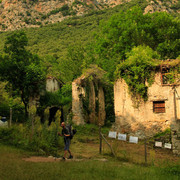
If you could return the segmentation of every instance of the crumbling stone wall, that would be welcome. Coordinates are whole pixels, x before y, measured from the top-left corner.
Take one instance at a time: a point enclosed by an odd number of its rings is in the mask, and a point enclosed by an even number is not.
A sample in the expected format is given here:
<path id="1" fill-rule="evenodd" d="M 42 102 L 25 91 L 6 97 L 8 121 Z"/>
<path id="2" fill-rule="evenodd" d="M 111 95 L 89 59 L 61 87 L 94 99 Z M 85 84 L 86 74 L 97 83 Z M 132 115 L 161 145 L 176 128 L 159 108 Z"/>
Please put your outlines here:
<path id="1" fill-rule="evenodd" d="M 122 132 L 132 133 L 134 134 L 142 137 L 146 135 L 150 136 L 162 130 L 162 131 L 169 127 L 172 122 L 174 118 L 174 102 L 173 93 L 174 91 L 171 86 L 162 86 L 161 83 L 161 74 L 157 73 L 155 77 L 155 81 L 152 86 L 148 88 L 148 96 L 149 98 L 147 102 L 141 102 L 140 106 L 138 108 L 134 107 L 134 104 L 131 96 L 128 90 L 128 86 L 127 85 L 123 79 L 120 79 L 115 82 L 114 89 L 115 112 L 115 117 L 116 117 L 115 121 L 118 127 L 119 125 Z M 153 101 L 164 101 L 165 103 L 165 113 L 154 113 L 153 110 Z M 177 91 L 180 92 L 180 87 L 176 87 Z"/>
<path id="2" fill-rule="evenodd" d="M 89 91 L 90 89 L 89 94 L 89 108 L 90 112 L 89 117 L 89 122 L 93 124 L 97 123 L 96 122 L 96 118 L 97 120 L 96 115 L 96 99 L 95 99 L 96 97 L 94 83 L 95 82 L 91 81 L 89 83 L 89 89 L 90 87 Z"/>
<path id="3" fill-rule="evenodd" d="M 106 118 L 105 103 L 105 98 L 104 91 L 102 86 L 100 86 L 98 90 L 98 95 L 99 105 L 98 118 L 98 122 L 100 125 L 104 125 L 105 118 Z"/>
<path id="4" fill-rule="evenodd" d="M 55 116 L 59 109 L 60 109 L 61 113 L 60 117 L 58 117 L 62 120 L 61 121 L 65 120 L 63 118 L 63 108 L 56 106 L 58 105 L 53 104 L 49 107 L 48 107 L 41 109 L 41 114 L 40 112 L 41 118 L 41 122 L 43 123 L 47 121 L 48 121 L 50 126 L 51 122 L 55 120 Z M 58 91 L 62 86 L 62 82 L 61 82 L 56 78 L 52 76 L 48 76 L 46 79 L 46 91 L 52 93 L 54 93 Z M 44 93 L 43 91 L 42 94 Z"/>
<path id="5" fill-rule="evenodd" d="M 46 91 L 51 92 L 55 92 L 59 90 L 60 89 L 60 85 L 56 78 L 49 76 L 46 80 Z"/>
<path id="6" fill-rule="evenodd" d="M 81 97 L 83 96 L 83 97 L 85 96 L 85 92 L 83 87 L 80 86 L 77 82 L 78 81 L 74 81 L 73 83 L 72 81 L 72 107 L 73 117 L 72 121 L 76 124 L 78 125 L 83 124 L 84 124 L 84 120 L 85 116 L 83 110 L 83 106 Z"/>
<path id="7" fill-rule="evenodd" d="M 172 139 L 171 137 L 172 140 L 172 143 L 173 153 L 179 155 L 180 155 L 180 120 L 175 120 L 177 121 L 172 122 L 171 129 L 172 134 L 171 132 Z"/>
<path id="8" fill-rule="evenodd" d="M 72 120 L 75 124 L 80 125 L 78 124 L 83 124 L 86 122 L 92 123 L 93 124 L 104 125 L 104 122 L 106 117 L 105 106 L 105 102 L 104 91 L 102 85 L 95 80 L 96 79 L 90 81 L 83 76 L 74 81 L 72 84 L 72 106 L 73 118 Z M 83 106 L 83 97 L 85 100 L 87 96 L 89 102 L 88 109 L 89 114 L 87 113 Z M 97 91 L 96 93 L 95 87 L 96 85 Z M 87 90 L 88 88 L 88 91 L 85 91 Z M 83 84 L 82 82 L 83 80 Z"/>
<path id="9" fill-rule="evenodd" d="M 175 117 L 172 121 L 171 126 L 171 134 L 172 144 L 173 152 L 178 155 L 180 155 L 180 91 L 177 91 L 177 88 L 174 89 L 175 100 L 176 100 L 174 109 L 175 113 Z"/>

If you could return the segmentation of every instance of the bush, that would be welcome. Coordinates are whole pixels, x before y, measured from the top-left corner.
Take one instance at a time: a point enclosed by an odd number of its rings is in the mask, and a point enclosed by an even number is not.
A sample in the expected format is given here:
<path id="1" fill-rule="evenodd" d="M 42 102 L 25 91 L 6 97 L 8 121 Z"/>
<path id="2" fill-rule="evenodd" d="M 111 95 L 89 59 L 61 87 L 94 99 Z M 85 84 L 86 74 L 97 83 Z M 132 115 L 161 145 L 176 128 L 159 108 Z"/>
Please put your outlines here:
<path id="1" fill-rule="evenodd" d="M 21 104 L 15 104 L 12 108 L 12 120 L 13 122 L 17 122 L 18 120 L 19 124 L 21 122 L 25 122 L 25 118 L 24 120 L 25 115 L 24 110 L 24 106 Z M 8 118 L 6 119 L 9 119 L 10 113 L 10 108 L 8 104 L 4 103 L 0 103 L 0 116 L 4 116 Z"/>
<path id="2" fill-rule="evenodd" d="M 48 122 L 43 124 L 41 124 L 39 119 L 37 118 L 34 123 L 34 127 L 32 131 L 32 129 L 31 122 L 27 122 L 27 123 L 23 125 L 21 124 L 12 126 L 11 128 L 0 128 L 0 143 L 11 145 L 24 149 L 25 149 L 37 152 L 41 154 L 52 155 L 57 155 L 58 150 L 63 149 L 63 138 L 59 138 L 59 137 L 57 133 L 60 131 L 59 126 L 59 122 L 55 122 L 48 126 Z"/>

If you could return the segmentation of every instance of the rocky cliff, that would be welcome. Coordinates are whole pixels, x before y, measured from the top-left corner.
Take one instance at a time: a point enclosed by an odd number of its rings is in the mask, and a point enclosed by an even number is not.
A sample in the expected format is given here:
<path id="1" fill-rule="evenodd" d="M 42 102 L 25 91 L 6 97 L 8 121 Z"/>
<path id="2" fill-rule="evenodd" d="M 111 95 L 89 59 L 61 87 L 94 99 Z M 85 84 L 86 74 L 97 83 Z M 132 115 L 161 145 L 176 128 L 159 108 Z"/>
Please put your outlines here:
<path id="1" fill-rule="evenodd" d="M 0 0 L 0 31 L 16 30 L 27 27 L 39 27 L 46 24 L 59 22 L 71 16 L 80 16 L 96 10 L 100 10 L 118 5 L 123 3 L 127 3 L 132 0 Z M 148 2 L 145 9 L 145 13 L 149 12 L 160 11 L 167 11 L 171 12 L 174 11 L 178 11 L 180 6 L 178 0 L 165 0 L 161 1 L 155 0 L 150 1 L 148 0 L 137 0 L 137 3 L 142 2 Z"/>

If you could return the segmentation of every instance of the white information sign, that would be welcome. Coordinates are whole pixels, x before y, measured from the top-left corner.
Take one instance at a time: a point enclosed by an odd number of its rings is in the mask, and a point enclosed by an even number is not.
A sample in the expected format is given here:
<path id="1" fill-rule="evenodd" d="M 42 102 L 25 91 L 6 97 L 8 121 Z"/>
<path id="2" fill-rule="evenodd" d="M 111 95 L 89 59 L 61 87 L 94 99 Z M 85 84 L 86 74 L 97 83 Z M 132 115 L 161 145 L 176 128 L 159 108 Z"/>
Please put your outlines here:
<path id="1" fill-rule="evenodd" d="M 3 127 L 7 127 L 8 126 L 8 122 L 6 121 L 4 122 L 0 120 L 0 126 Z"/>
<path id="2" fill-rule="evenodd" d="M 118 133 L 118 140 L 126 141 L 127 135 L 126 134 L 122 134 Z"/>
<path id="3" fill-rule="evenodd" d="M 130 136 L 129 141 L 129 142 L 134 143 L 136 143 L 137 145 L 138 141 L 138 137 Z"/>
<path id="4" fill-rule="evenodd" d="M 108 137 L 112 138 L 116 138 L 116 134 L 118 133 L 110 131 L 109 130 L 109 134 Z"/>
<path id="5" fill-rule="evenodd" d="M 171 149 L 171 144 L 167 143 L 165 143 L 164 146 L 166 148 Z"/>
<path id="6" fill-rule="evenodd" d="M 158 147 L 162 147 L 162 142 L 155 141 L 155 146 Z"/>

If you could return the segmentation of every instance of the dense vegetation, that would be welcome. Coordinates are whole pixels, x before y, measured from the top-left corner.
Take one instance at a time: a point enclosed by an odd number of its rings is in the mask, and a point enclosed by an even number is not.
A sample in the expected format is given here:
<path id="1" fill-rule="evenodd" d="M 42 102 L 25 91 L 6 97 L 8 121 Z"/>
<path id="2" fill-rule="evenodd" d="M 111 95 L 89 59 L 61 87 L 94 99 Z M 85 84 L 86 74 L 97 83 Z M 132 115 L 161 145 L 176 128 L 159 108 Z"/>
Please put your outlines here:
<path id="1" fill-rule="evenodd" d="M 147 96 L 148 86 L 152 85 L 154 71 L 159 63 L 159 60 L 165 60 L 169 58 L 175 59 L 180 57 L 180 19 L 164 12 L 149 14 L 143 14 L 144 0 L 140 7 L 128 8 L 140 1 L 134 1 L 129 4 L 125 4 L 112 9 L 94 12 L 83 17 L 74 17 L 57 24 L 50 25 L 39 28 L 24 29 L 23 31 L 5 32 L 0 34 L 0 115 L 9 117 L 9 108 L 13 108 L 13 119 L 14 125 L 9 128 L 0 128 L 0 146 L 5 148 L 4 144 L 9 145 L 28 150 L 34 151 L 41 155 L 48 155 L 59 156 L 63 151 L 63 139 L 58 137 L 59 128 L 61 114 L 60 110 L 62 107 L 71 119 L 71 103 L 72 99 L 71 94 L 71 82 L 85 72 L 93 64 L 99 65 L 106 76 L 105 78 L 108 82 L 105 88 L 106 114 L 106 125 L 114 121 L 113 90 L 113 82 L 118 78 L 122 78 L 126 81 L 133 96 L 145 100 L 149 97 Z M 79 178 L 86 179 L 90 178 L 99 179 L 99 175 L 102 179 L 108 179 L 112 178 L 119 179 L 152 179 L 152 177 L 161 179 L 168 178 L 177 179 L 180 171 L 178 164 L 168 167 L 160 167 L 154 166 L 147 168 L 131 164 L 128 164 L 128 169 L 123 165 L 120 170 L 114 166 L 118 167 L 119 163 L 118 159 L 142 164 L 142 156 L 144 149 L 140 153 L 138 157 L 136 151 L 133 156 L 126 150 L 119 148 L 125 145 L 115 141 L 114 148 L 118 156 L 116 160 L 111 161 L 110 156 L 105 156 L 110 159 L 109 164 L 105 164 L 100 162 L 75 162 L 67 164 L 69 173 L 65 173 L 64 165 L 60 162 L 56 167 L 40 164 L 34 165 L 28 169 L 28 174 L 24 173 L 28 164 L 16 159 L 16 166 L 11 166 L 13 158 L 5 159 L 6 155 L 2 156 L 0 170 L 4 172 L 0 175 L 0 179 L 7 172 L 7 179 L 12 177 L 13 171 L 18 179 L 27 179 L 30 172 L 35 179 L 42 178 L 47 178 L 46 171 L 52 174 L 52 179 L 59 179 L 59 170 L 65 179 L 72 179 L 72 172 L 75 179 Z M 87 148 L 89 158 L 96 157 L 99 146 L 98 135 L 98 127 L 93 125 L 76 126 L 78 132 L 72 145 L 81 159 L 81 150 Z M 54 76 L 61 82 L 62 88 L 55 93 L 44 92 L 46 76 Z M 48 124 L 49 111 L 48 107 L 54 107 L 60 107 L 54 118 L 55 122 Z M 29 105 L 29 99 L 36 96 L 40 97 L 37 109 Z M 46 120 L 43 124 L 39 116 L 29 119 L 23 115 L 29 113 L 31 114 L 36 113 L 41 116 L 43 112 Z M 149 154 L 148 163 L 153 165 L 156 160 L 155 150 L 150 149 Z M 178 62 L 174 67 L 173 73 L 180 74 L 180 67 Z M 103 127 L 102 132 L 107 135 L 109 128 Z M 4 167 L 10 167 L 11 173 Z M 109 155 L 107 151 L 102 155 Z M 24 172 L 19 172 L 19 169 L 23 169 Z M 134 162 L 133 157 L 138 160 Z M 90 146 L 86 146 L 90 142 Z"/>
<path id="2" fill-rule="evenodd" d="M 15 92 L 20 96 L 23 103 L 24 103 L 26 115 L 27 115 L 28 111 L 28 105 L 30 98 L 31 97 L 35 97 L 38 93 L 39 95 L 41 87 L 42 85 L 44 89 L 45 75 L 45 68 L 44 70 L 40 64 L 40 60 L 38 56 L 34 55 L 25 49 L 26 45 L 27 47 L 28 40 L 24 32 L 19 32 L 21 33 L 16 33 L 11 36 L 8 37 L 4 47 L 4 51 L 5 53 L 4 57 L 1 57 L 0 66 L 0 72 L 1 80 L 9 82 L 10 88 L 13 94 Z"/>
<path id="3" fill-rule="evenodd" d="M 32 67 L 30 71 L 40 73 L 43 68 L 46 75 L 53 75 L 62 82 L 64 87 L 64 91 L 60 91 L 58 95 L 54 98 L 55 95 L 46 94 L 41 99 L 41 105 L 46 108 L 48 104 L 62 106 L 69 103 L 71 99 L 70 94 L 70 83 L 84 72 L 88 68 L 90 64 L 96 64 L 107 72 L 108 79 L 112 82 L 118 77 L 124 78 L 134 94 L 139 94 L 141 98 L 147 99 L 147 87 L 145 84 L 146 81 L 152 81 L 151 72 L 157 63 L 150 61 L 155 58 L 163 60 L 169 58 L 176 59 L 180 53 L 180 21 L 178 17 L 175 17 L 165 12 L 159 12 L 151 14 L 143 14 L 143 11 L 146 6 L 146 1 L 137 1 L 132 2 L 121 5 L 111 9 L 100 11 L 94 11 L 82 17 L 72 17 L 60 23 L 37 28 L 24 29 L 23 33 L 27 35 L 28 45 L 26 41 L 24 52 L 29 52 L 32 57 L 36 58 L 36 66 L 32 64 L 28 64 L 28 68 Z M 8 43 L 8 38 L 14 37 L 14 32 L 5 32 L 0 34 L 0 51 L 2 55 L 1 62 L 3 70 L 9 71 L 7 67 L 11 68 L 15 70 L 16 68 L 10 66 L 10 62 L 17 62 L 12 58 L 7 58 L 8 53 L 4 45 Z M 108 96 L 112 96 L 112 88 L 106 94 L 106 100 L 109 99 L 106 105 L 110 112 L 107 112 L 108 116 L 112 118 L 113 110 L 113 99 Z M 19 89 L 22 84 L 15 84 L 19 87 L 13 87 L 13 99 L 17 96 Z M 14 79 L 8 79 L 8 72 L 6 76 L 2 75 L 2 80 L 7 80 L 13 86 Z M 38 74 L 32 78 L 36 81 L 34 78 L 40 78 Z M 3 89 L 11 87 L 4 84 Z M 131 8 L 138 3 L 139 7 Z M 7 60 L 8 66 L 3 66 Z M 29 88 L 26 94 L 30 95 Z M 5 94 L 2 99 L 5 101 Z M 20 36 L 22 32 L 17 32 Z M 23 63 L 20 59 L 18 62 Z M 32 79 L 28 74 L 28 78 Z M 25 57 L 21 56 L 22 60 Z M 11 50 L 12 53 L 17 54 Z M 116 75 L 114 73 L 116 69 Z"/>

